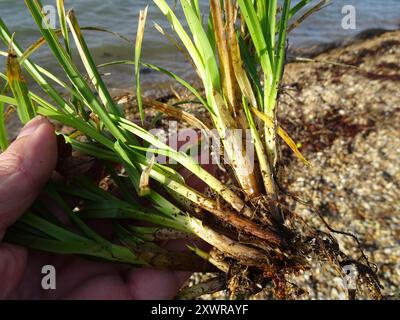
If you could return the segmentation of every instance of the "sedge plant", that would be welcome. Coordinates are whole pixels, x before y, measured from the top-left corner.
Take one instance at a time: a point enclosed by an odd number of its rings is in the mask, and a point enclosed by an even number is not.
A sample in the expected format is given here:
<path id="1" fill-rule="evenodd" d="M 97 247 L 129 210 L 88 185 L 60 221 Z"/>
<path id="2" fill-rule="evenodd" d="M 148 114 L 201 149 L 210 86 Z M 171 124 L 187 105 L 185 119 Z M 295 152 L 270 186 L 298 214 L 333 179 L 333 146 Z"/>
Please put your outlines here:
<path id="1" fill-rule="evenodd" d="M 94 258 L 140 266 L 196 271 L 219 270 L 226 274 L 231 292 L 244 291 L 238 283 L 238 274 L 251 274 L 258 284 L 270 279 L 280 289 L 286 274 L 306 268 L 307 262 L 303 255 L 306 245 L 297 231 L 289 227 L 280 208 L 276 169 L 279 160 L 278 139 L 282 138 L 304 163 L 308 164 L 297 148 L 295 143 L 277 122 L 277 108 L 286 55 L 288 33 L 306 17 L 321 8 L 327 1 L 310 4 L 313 0 L 293 1 L 261 0 L 210 0 L 208 13 L 200 12 L 198 0 L 179 0 L 185 19 L 180 21 L 165 0 L 153 0 L 168 21 L 175 35 L 156 26 L 185 56 L 202 82 L 204 90 L 196 88 L 173 72 L 149 63 L 142 62 L 141 51 L 146 26 L 147 8 L 140 12 L 134 58 L 130 61 L 115 61 L 99 66 L 94 61 L 84 37 L 74 11 L 66 12 L 63 0 L 57 0 L 61 30 L 51 30 L 42 12 L 40 0 L 24 0 L 43 38 L 24 51 L 0 17 L 0 38 L 9 50 L 0 53 L 7 61 L 7 71 L 0 74 L 5 84 L 0 93 L 0 146 L 4 150 L 9 143 L 5 127 L 6 111 L 15 108 L 23 124 L 36 115 L 42 115 L 72 130 L 57 133 L 62 146 L 101 164 L 106 176 L 118 190 L 117 195 L 82 175 L 72 178 L 65 184 L 50 182 L 43 192 L 47 200 L 38 199 L 32 207 L 7 233 L 8 241 L 36 249 L 63 254 L 78 254 Z M 143 127 L 146 108 L 152 108 L 209 134 L 214 128 L 221 144 L 217 152 L 224 153 L 226 173 L 234 183 L 226 184 L 206 170 L 188 154 L 174 149 Z M 212 124 L 212 129 L 178 104 L 174 106 L 141 96 L 140 69 L 143 65 L 170 77 L 188 90 L 194 97 L 192 102 L 206 109 Z M 101 76 L 100 69 L 118 64 L 135 65 L 136 92 L 139 122 L 129 121 L 113 99 Z M 65 74 L 66 82 L 31 60 L 31 54 L 43 45 L 48 46 Z M 191 244 L 189 253 L 169 252 L 160 246 L 160 240 L 201 238 L 215 248 L 208 253 Z M 209 193 L 200 192 L 187 184 L 177 167 L 155 161 L 157 154 L 173 160 L 207 185 Z M 118 241 L 112 241 L 98 234 L 87 222 L 95 219 L 107 220 L 114 229 Z M 250 131 L 250 143 L 255 149 L 254 160 L 245 147 L 247 141 L 241 135 L 231 134 L 237 130 Z M 65 225 L 51 210 L 49 202 L 61 209 L 75 228 Z M 86 72 L 79 70 L 72 56 L 72 40 Z M 41 95 L 30 90 L 23 75 L 30 77 L 42 90 Z M 78 200 L 72 205 L 64 200 L 65 196 Z M 149 223 L 142 227 L 137 221 Z M 248 286 L 253 293 L 257 287 Z"/>

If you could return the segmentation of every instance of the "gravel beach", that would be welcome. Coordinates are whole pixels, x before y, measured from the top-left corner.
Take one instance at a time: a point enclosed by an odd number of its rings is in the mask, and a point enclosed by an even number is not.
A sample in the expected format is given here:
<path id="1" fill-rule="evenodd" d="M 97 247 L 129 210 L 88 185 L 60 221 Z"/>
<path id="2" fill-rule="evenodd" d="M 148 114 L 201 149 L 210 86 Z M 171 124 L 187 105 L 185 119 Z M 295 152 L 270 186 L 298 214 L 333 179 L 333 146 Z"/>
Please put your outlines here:
<path id="1" fill-rule="evenodd" d="M 289 131 L 294 139 L 302 145 L 302 152 L 312 164 L 312 168 L 306 168 L 286 150 L 284 160 L 286 165 L 285 184 L 289 191 L 298 194 L 301 198 L 312 201 L 332 227 L 338 230 L 348 231 L 358 236 L 367 255 L 378 268 L 378 276 L 384 287 L 383 293 L 387 296 L 398 296 L 400 289 L 400 131 L 400 31 L 384 33 L 366 40 L 360 39 L 349 45 L 313 57 L 317 62 L 288 64 L 284 80 L 287 94 L 283 94 L 279 112 L 283 126 Z M 309 298 L 322 299 L 336 299 L 345 297 L 342 287 L 342 279 L 327 277 L 327 271 L 319 267 L 303 277 L 309 284 Z M 360 256 L 352 238 L 338 236 L 342 249 L 354 257 Z M 305 207 L 297 204 L 295 212 L 323 228 L 320 220 Z M 354 67 L 337 65 L 344 64 Z"/>

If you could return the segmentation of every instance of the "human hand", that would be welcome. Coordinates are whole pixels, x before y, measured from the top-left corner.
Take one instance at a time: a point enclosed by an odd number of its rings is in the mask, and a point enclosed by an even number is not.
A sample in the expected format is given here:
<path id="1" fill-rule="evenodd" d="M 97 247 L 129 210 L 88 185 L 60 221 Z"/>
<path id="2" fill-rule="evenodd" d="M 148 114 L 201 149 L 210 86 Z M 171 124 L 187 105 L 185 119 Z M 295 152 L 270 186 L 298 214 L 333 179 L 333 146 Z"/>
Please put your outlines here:
<path id="1" fill-rule="evenodd" d="M 144 268 L 132 269 L 114 264 L 90 261 L 76 256 L 62 256 L 31 250 L 2 242 L 6 230 L 29 208 L 53 173 L 57 160 L 57 144 L 54 129 L 50 122 L 45 118 L 37 117 L 25 126 L 16 140 L 4 153 L 0 154 L 0 299 L 151 299 L 172 299 L 191 273 L 162 270 L 156 270 Z M 41 270 L 44 265 L 51 265 L 55 267 L 57 273 L 56 290 L 43 290 L 41 285 L 42 275 Z"/>

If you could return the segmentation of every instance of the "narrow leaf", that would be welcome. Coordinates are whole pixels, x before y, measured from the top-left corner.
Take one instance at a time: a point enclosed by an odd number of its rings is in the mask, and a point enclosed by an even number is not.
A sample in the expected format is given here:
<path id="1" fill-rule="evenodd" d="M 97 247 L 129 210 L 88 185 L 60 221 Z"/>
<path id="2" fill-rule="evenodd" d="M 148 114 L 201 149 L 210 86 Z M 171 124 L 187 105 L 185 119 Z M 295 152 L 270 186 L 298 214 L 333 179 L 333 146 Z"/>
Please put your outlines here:
<path id="1" fill-rule="evenodd" d="M 68 29 L 66 21 L 66 15 L 64 3 L 64 0 L 57 0 L 57 6 L 58 14 L 60 22 L 61 30 L 64 40 L 66 49 L 69 55 L 71 56 L 71 50 L 69 36 Z"/>
<path id="2" fill-rule="evenodd" d="M 0 100 L 0 152 L 6 150 L 9 144 L 8 140 L 7 131 L 5 126 L 6 122 L 6 116 L 5 112 L 6 112 L 5 108 L 5 104 L 4 102 Z M 4 93 L 4 91 L 3 89 L 0 93 Z"/>
<path id="3" fill-rule="evenodd" d="M 67 19 L 73 36 L 85 68 L 90 78 L 92 83 L 99 93 L 100 98 L 102 102 L 106 107 L 108 111 L 116 115 L 120 115 L 119 111 L 116 106 L 110 94 L 97 69 L 83 36 L 79 25 L 75 15 L 74 11 L 69 11 Z"/>
<path id="4" fill-rule="evenodd" d="M 300 160 L 308 166 L 311 166 L 310 162 L 302 155 L 293 139 L 284 131 L 282 127 L 278 126 L 277 131 L 278 134 L 285 142 Z M 273 120 L 265 114 L 260 112 L 256 108 L 252 108 L 252 110 L 256 116 L 266 123 L 266 125 L 272 129 L 276 128 L 275 127 Z"/>
<path id="5" fill-rule="evenodd" d="M 31 100 L 29 96 L 29 91 L 25 80 L 22 73 L 18 58 L 15 52 L 10 45 L 9 52 L 7 62 L 7 76 L 9 85 L 17 101 L 17 109 L 20 120 L 23 124 L 25 124 L 35 117 L 36 113 L 35 109 Z"/>
<path id="6" fill-rule="evenodd" d="M 144 123 L 144 114 L 143 107 L 141 90 L 140 73 L 140 62 L 141 58 L 142 46 L 143 41 L 146 22 L 148 9 L 148 5 L 144 10 L 140 10 L 139 16 L 139 20 L 136 38 L 135 53 L 135 68 L 136 88 L 137 102 L 142 123 Z"/>

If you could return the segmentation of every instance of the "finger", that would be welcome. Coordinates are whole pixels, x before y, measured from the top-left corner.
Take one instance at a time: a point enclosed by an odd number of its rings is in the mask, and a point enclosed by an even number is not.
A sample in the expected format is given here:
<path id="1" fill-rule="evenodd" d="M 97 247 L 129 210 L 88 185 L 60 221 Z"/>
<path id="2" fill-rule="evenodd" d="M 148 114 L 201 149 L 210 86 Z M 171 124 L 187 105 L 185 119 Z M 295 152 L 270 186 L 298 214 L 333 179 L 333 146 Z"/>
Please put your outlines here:
<path id="1" fill-rule="evenodd" d="M 44 185 L 49 179 L 55 167 L 57 159 L 57 148 L 54 128 L 46 118 L 38 117 L 29 122 L 21 131 L 15 142 L 13 142 L 7 150 L 0 155 L 0 231 L 3 231 L 9 226 L 16 221 L 19 217 L 32 203 Z"/>
<path id="2" fill-rule="evenodd" d="M 158 270 L 146 268 L 134 270 L 129 274 L 127 281 L 132 298 L 136 300 L 168 300 L 173 299 L 187 280 L 192 274 L 188 272 L 180 272 L 168 270 Z"/>
<path id="3" fill-rule="evenodd" d="M 126 286 L 119 275 L 119 270 L 123 268 L 117 264 L 93 261 L 81 257 L 75 256 L 73 257 L 57 257 L 57 262 L 61 263 L 61 265 L 54 264 L 57 271 L 57 289 L 44 292 L 44 298 L 57 299 L 76 296 L 79 294 L 77 293 L 88 292 L 91 287 L 93 295 L 97 293 L 104 285 L 101 281 L 97 282 L 91 281 L 95 279 L 108 279 L 109 282 L 113 277 L 111 276 L 117 276 L 120 278 L 121 288 Z M 116 279 L 110 282 L 115 284 L 117 283 Z M 97 284 L 98 288 L 97 291 L 95 285 Z M 126 288 L 123 288 L 123 291 L 127 291 Z M 109 294 L 114 294 L 112 290 Z M 97 298 L 93 296 L 92 299 Z M 88 286 L 89 288 L 83 288 Z"/>
<path id="4" fill-rule="evenodd" d="M 130 300 L 131 298 L 129 291 L 122 278 L 117 274 L 105 274 L 99 276 L 91 277 L 82 282 L 81 286 L 80 286 L 64 297 L 64 299 L 69 300 Z"/>
<path id="5" fill-rule="evenodd" d="M 133 270 L 128 274 L 127 281 L 133 299 L 138 300 L 156 299 L 163 300 L 169 300 L 174 298 L 182 287 L 192 274 L 192 272 L 187 272 L 167 270 L 159 270 L 147 268 L 142 268 Z M 187 247 L 188 243 L 187 241 L 179 240 L 169 241 L 162 247 L 172 251 L 181 252 L 190 251 Z M 209 249 L 208 245 L 204 242 L 199 240 L 191 243 L 190 244 L 205 250 Z"/>
<path id="6" fill-rule="evenodd" d="M 11 292 L 16 288 L 22 279 L 26 264 L 27 258 L 27 253 L 26 249 L 17 246 L 6 244 L 0 244 L 0 274 L 1 278 L 0 293 L 0 299 L 4 299 L 8 297 Z"/>

